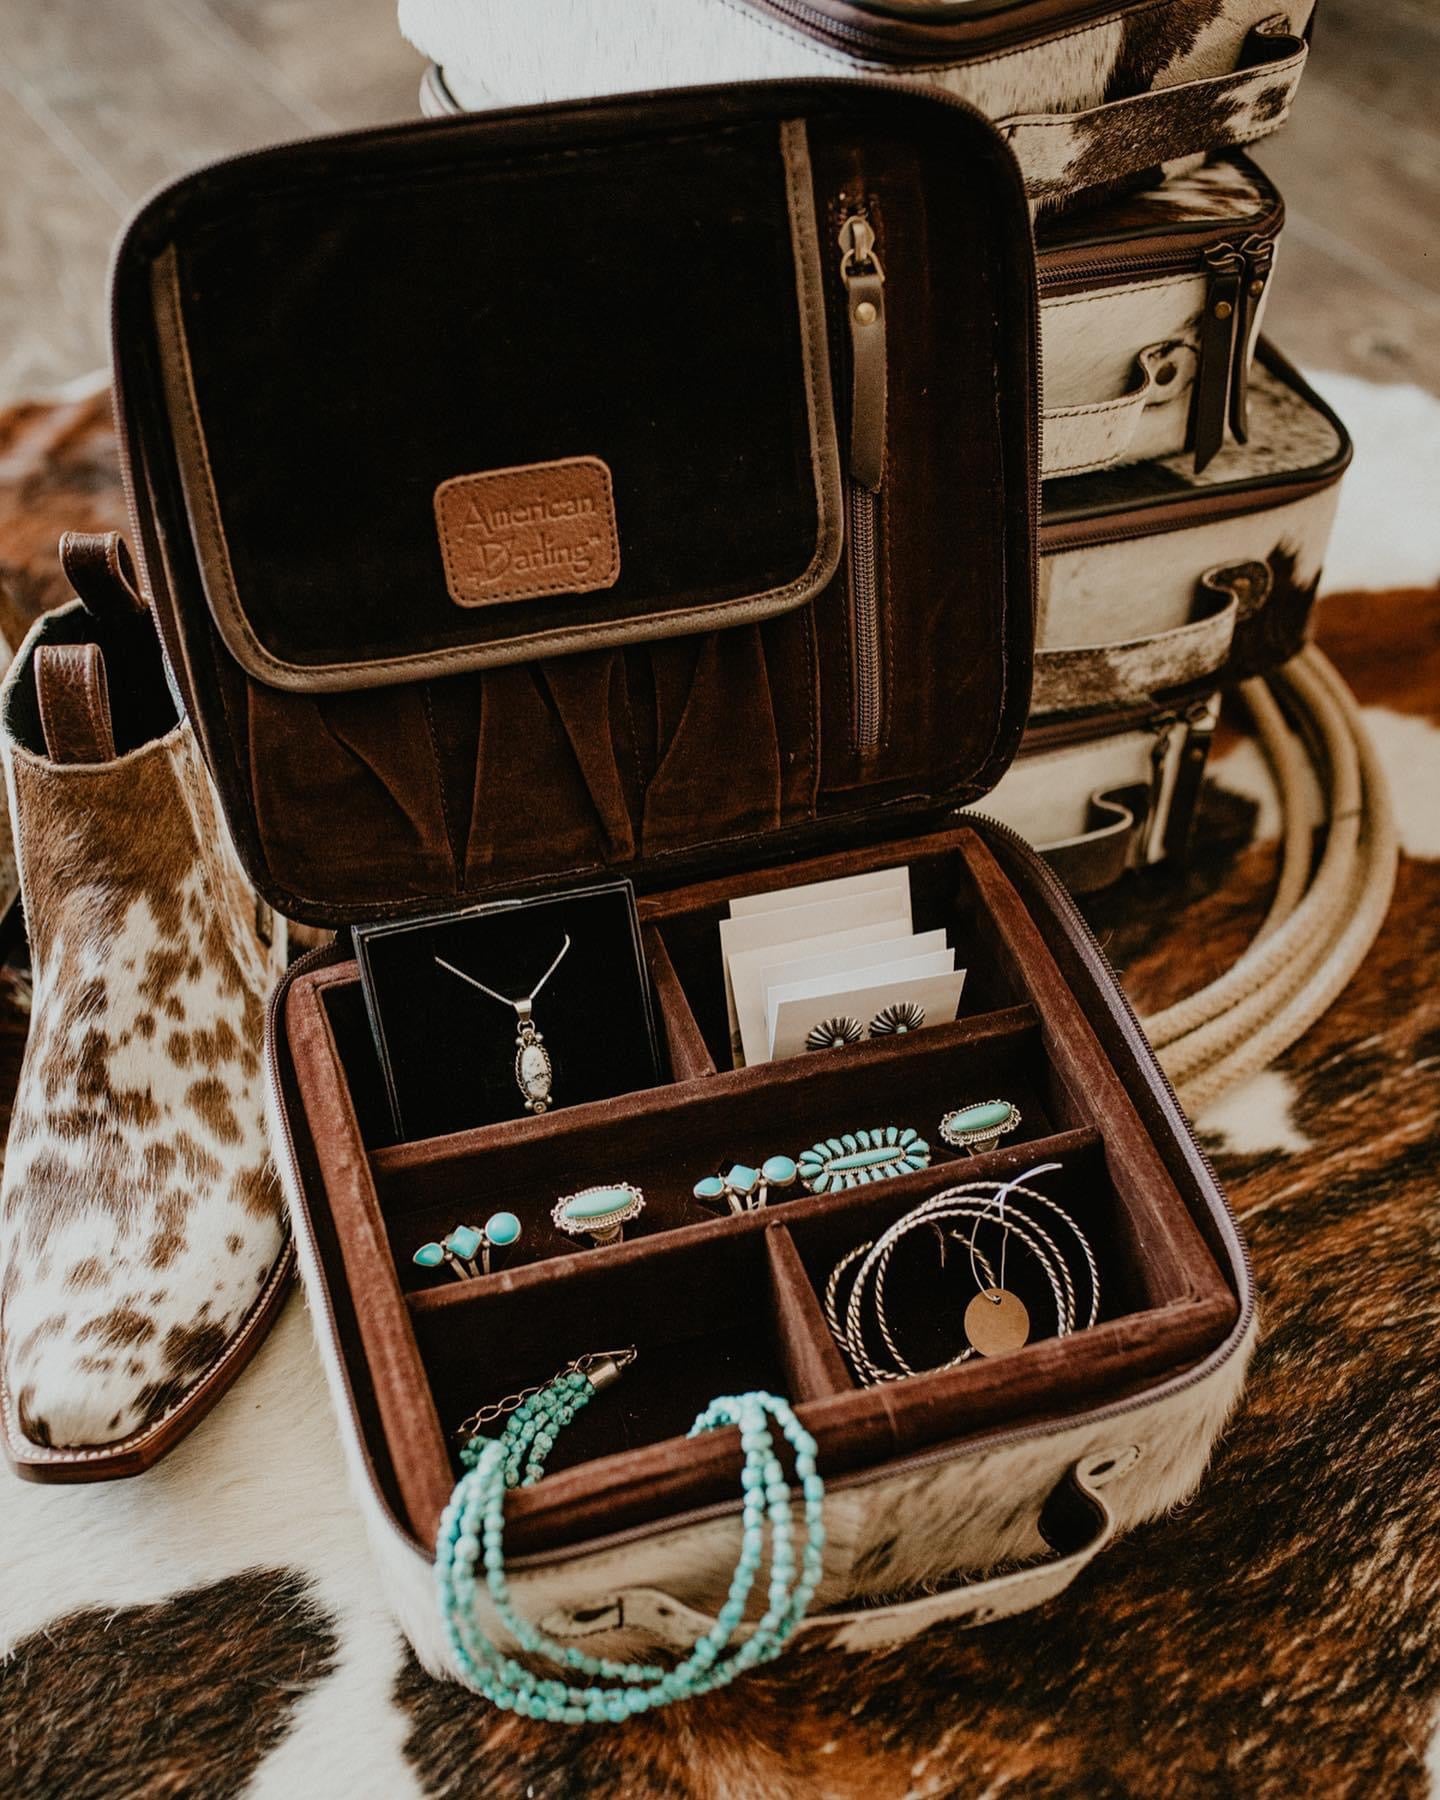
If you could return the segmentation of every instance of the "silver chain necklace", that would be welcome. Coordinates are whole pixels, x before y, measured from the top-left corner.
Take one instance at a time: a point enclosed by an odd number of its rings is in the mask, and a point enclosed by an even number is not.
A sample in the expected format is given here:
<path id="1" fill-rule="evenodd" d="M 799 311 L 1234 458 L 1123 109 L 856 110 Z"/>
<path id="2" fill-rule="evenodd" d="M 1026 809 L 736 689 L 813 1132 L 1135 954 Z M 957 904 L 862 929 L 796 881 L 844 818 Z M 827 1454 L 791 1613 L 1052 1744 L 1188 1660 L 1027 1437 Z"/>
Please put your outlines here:
<path id="1" fill-rule="evenodd" d="M 514 1070 L 516 1083 L 528 1111 L 537 1114 L 545 1112 L 551 1103 L 553 1064 L 532 1018 L 533 1003 L 572 945 L 568 933 L 557 955 L 531 991 L 522 998 L 516 999 L 501 993 L 438 956 L 433 959 L 440 967 L 495 1000 L 514 1009 L 518 1020 Z"/>

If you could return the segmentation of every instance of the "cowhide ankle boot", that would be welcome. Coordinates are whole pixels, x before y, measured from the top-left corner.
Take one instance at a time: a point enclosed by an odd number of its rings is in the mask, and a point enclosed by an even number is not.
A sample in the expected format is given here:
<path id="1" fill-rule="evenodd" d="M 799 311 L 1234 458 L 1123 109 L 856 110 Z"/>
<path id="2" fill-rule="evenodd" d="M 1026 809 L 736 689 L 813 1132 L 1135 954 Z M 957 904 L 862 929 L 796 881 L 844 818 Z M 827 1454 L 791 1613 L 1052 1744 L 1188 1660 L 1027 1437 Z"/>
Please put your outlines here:
<path id="1" fill-rule="evenodd" d="M 119 539 L 66 539 L 61 554 L 80 599 L 42 619 L 29 634 L 0 693 L 0 731 L 31 951 L 34 1007 L 0 1184 L 0 1392 L 7 1452 L 20 1473 L 39 1479 L 82 1480 L 136 1473 L 170 1448 L 218 1398 L 257 1346 L 281 1301 L 291 1258 L 277 1181 L 268 1163 L 262 1115 L 264 1002 L 284 963 L 283 923 L 259 906 L 237 860 L 187 721 L 177 716 L 153 627 L 135 594 Z"/>

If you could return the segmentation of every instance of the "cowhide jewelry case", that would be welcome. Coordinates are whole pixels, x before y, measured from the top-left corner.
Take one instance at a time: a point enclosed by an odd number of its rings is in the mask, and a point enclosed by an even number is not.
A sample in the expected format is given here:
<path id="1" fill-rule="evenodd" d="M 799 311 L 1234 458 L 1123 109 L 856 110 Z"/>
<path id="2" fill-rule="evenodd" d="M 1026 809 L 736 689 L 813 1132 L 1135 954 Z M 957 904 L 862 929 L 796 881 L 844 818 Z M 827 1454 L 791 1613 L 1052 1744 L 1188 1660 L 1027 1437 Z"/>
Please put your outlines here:
<path id="1" fill-rule="evenodd" d="M 511 30 L 505 0 L 400 0 L 400 28 L 433 63 L 421 92 L 426 110 L 483 109 L 670 85 L 838 75 L 881 77 L 958 97 L 993 119 L 1018 159 L 1033 206 L 1049 209 L 1198 160 L 1219 148 L 1261 140 L 1284 124 L 1306 62 L 1314 0 L 923 0 L 609 0 L 602 19 L 582 0 L 529 0 L 524 33 Z"/>
<path id="2" fill-rule="evenodd" d="M 145 584 L 242 856 L 263 896 L 291 916 L 340 928 L 336 947 L 295 965 L 273 1002 L 268 1033 L 275 1144 L 335 1405 L 391 1602 L 427 1667 L 447 1669 L 430 1563 L 465 1417 L 585 1353 L 633 1344 L 636 1363 L 565 1435 L 545 1480 L 510 1496 L 505 1547 L 516 1602 L 558 1636 L 617 1647 L 684 1638 L 720 1603 L 736 1559 L 739 1453 L 734 1433 L 681 1435 L 714 1394 L 762 1386 L 788 1395 L 818 1442 L 829 1539 L 810 1634 L 853 1647 L 900 1638 L 942 1617 L 977 1623 L 1056 1593 L 1120 1530 L 1166 1510 L 1193 1489 L 1240 1387 L 1254 1323 L 1245 1252 L 1223 1197 L 1100 952 L 1061 886 L 1017 837 L 970 814 L 1013 757 L 1029 708 L 1039 523 L 1036 271 L 1023 182 L 1002 139 L 962 105 L 879 86 L 816 83 L 733 87 L 398 127 L 264 152 L 194 174 L 146 205 L 120 247 L 114 289 L 119 413 Z M 659 1087 L 416 1142 L 394 1140 L 346 927 L 625 875 L 634 881 L 667 1067 Z M 1094 1327 L 879 1386 L 858 1386 L 825 1323 L 821 1288 L 840 1251 L 956 1179 L 1016 1174 L 1040 1163 L 1105 1260 L 1105 1301 Z M 830 1054 L 732 1069 L 717 931 L 737 897 L 905 864 L 918 928 L 945 927 L 970 973 L 955 1021 Z M 928 1129 L 934 1163 L 893 1180 L 717 1218 L 691 1196 L 705 1170 L 885 1118 Z M 524 1236 L 489 1276 L 437 1283 L 411 1260 L 414 1244 L 503 1206 Z M 623 1179 L 647 1196 L 622 1243 L 580 1250 L 551 1221 L 557 1196 Z M 972 1158 L 941 1146 L 933 1121 L 994 1093 L 1019 1106 L 1019 1132 Z M 484 549 L 503 510 L 505 555 Z"/>

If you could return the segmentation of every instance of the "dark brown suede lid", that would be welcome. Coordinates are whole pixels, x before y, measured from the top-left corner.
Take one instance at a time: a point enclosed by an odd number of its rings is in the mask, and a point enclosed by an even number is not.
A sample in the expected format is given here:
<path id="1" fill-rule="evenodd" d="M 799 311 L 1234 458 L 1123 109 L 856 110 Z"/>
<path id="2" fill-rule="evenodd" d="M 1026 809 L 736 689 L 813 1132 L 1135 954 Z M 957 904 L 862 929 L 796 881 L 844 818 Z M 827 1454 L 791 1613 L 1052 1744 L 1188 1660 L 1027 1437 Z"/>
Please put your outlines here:
<path id="1" fill-rule="evenodd" d="M 1014 755 L 1028 706 L 1036 500 L 1036 293 L 1028 216 L 1014 160 L 986 121 L 955 103 L 875 84 L 762 84 L 421 123 L 286 146 L 201 169 L 149 202 L 121 242 L 114 279 L 117 405 L 147 590 L 246 864 L 263 894 L 291 915 L 329 924 L 403 914 L 603 869 L 653 882 L 873 834 L 878 821 L 923 821 L 988 790 Z M 856 483 L 851 319 L 839 235 L 855 215 L 868 221 L 883 278 L 883 479 Z"/>

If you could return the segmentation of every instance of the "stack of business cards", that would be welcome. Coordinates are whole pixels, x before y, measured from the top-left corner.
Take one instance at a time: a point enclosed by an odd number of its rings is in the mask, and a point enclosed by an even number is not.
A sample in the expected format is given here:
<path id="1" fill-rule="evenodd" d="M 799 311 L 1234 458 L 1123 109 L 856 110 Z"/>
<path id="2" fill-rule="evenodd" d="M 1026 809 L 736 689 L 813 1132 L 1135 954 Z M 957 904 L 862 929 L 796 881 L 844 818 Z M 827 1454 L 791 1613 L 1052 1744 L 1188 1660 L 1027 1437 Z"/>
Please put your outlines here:
<path id="1" fill-rule="evenodd" d="M 901 867 L 733 900 L 719 928 L 735 1066 L 788 1058 L 805 1050 L 810 1032 L 831 1019 L 853 1020 L 863 1034 L 887 1008 L 912 1007 L 928 1026 L 955 1018 L 966 971 L 955 969 L 955 954 L 942 930 L 914 933 L 908 868 Z"/>

